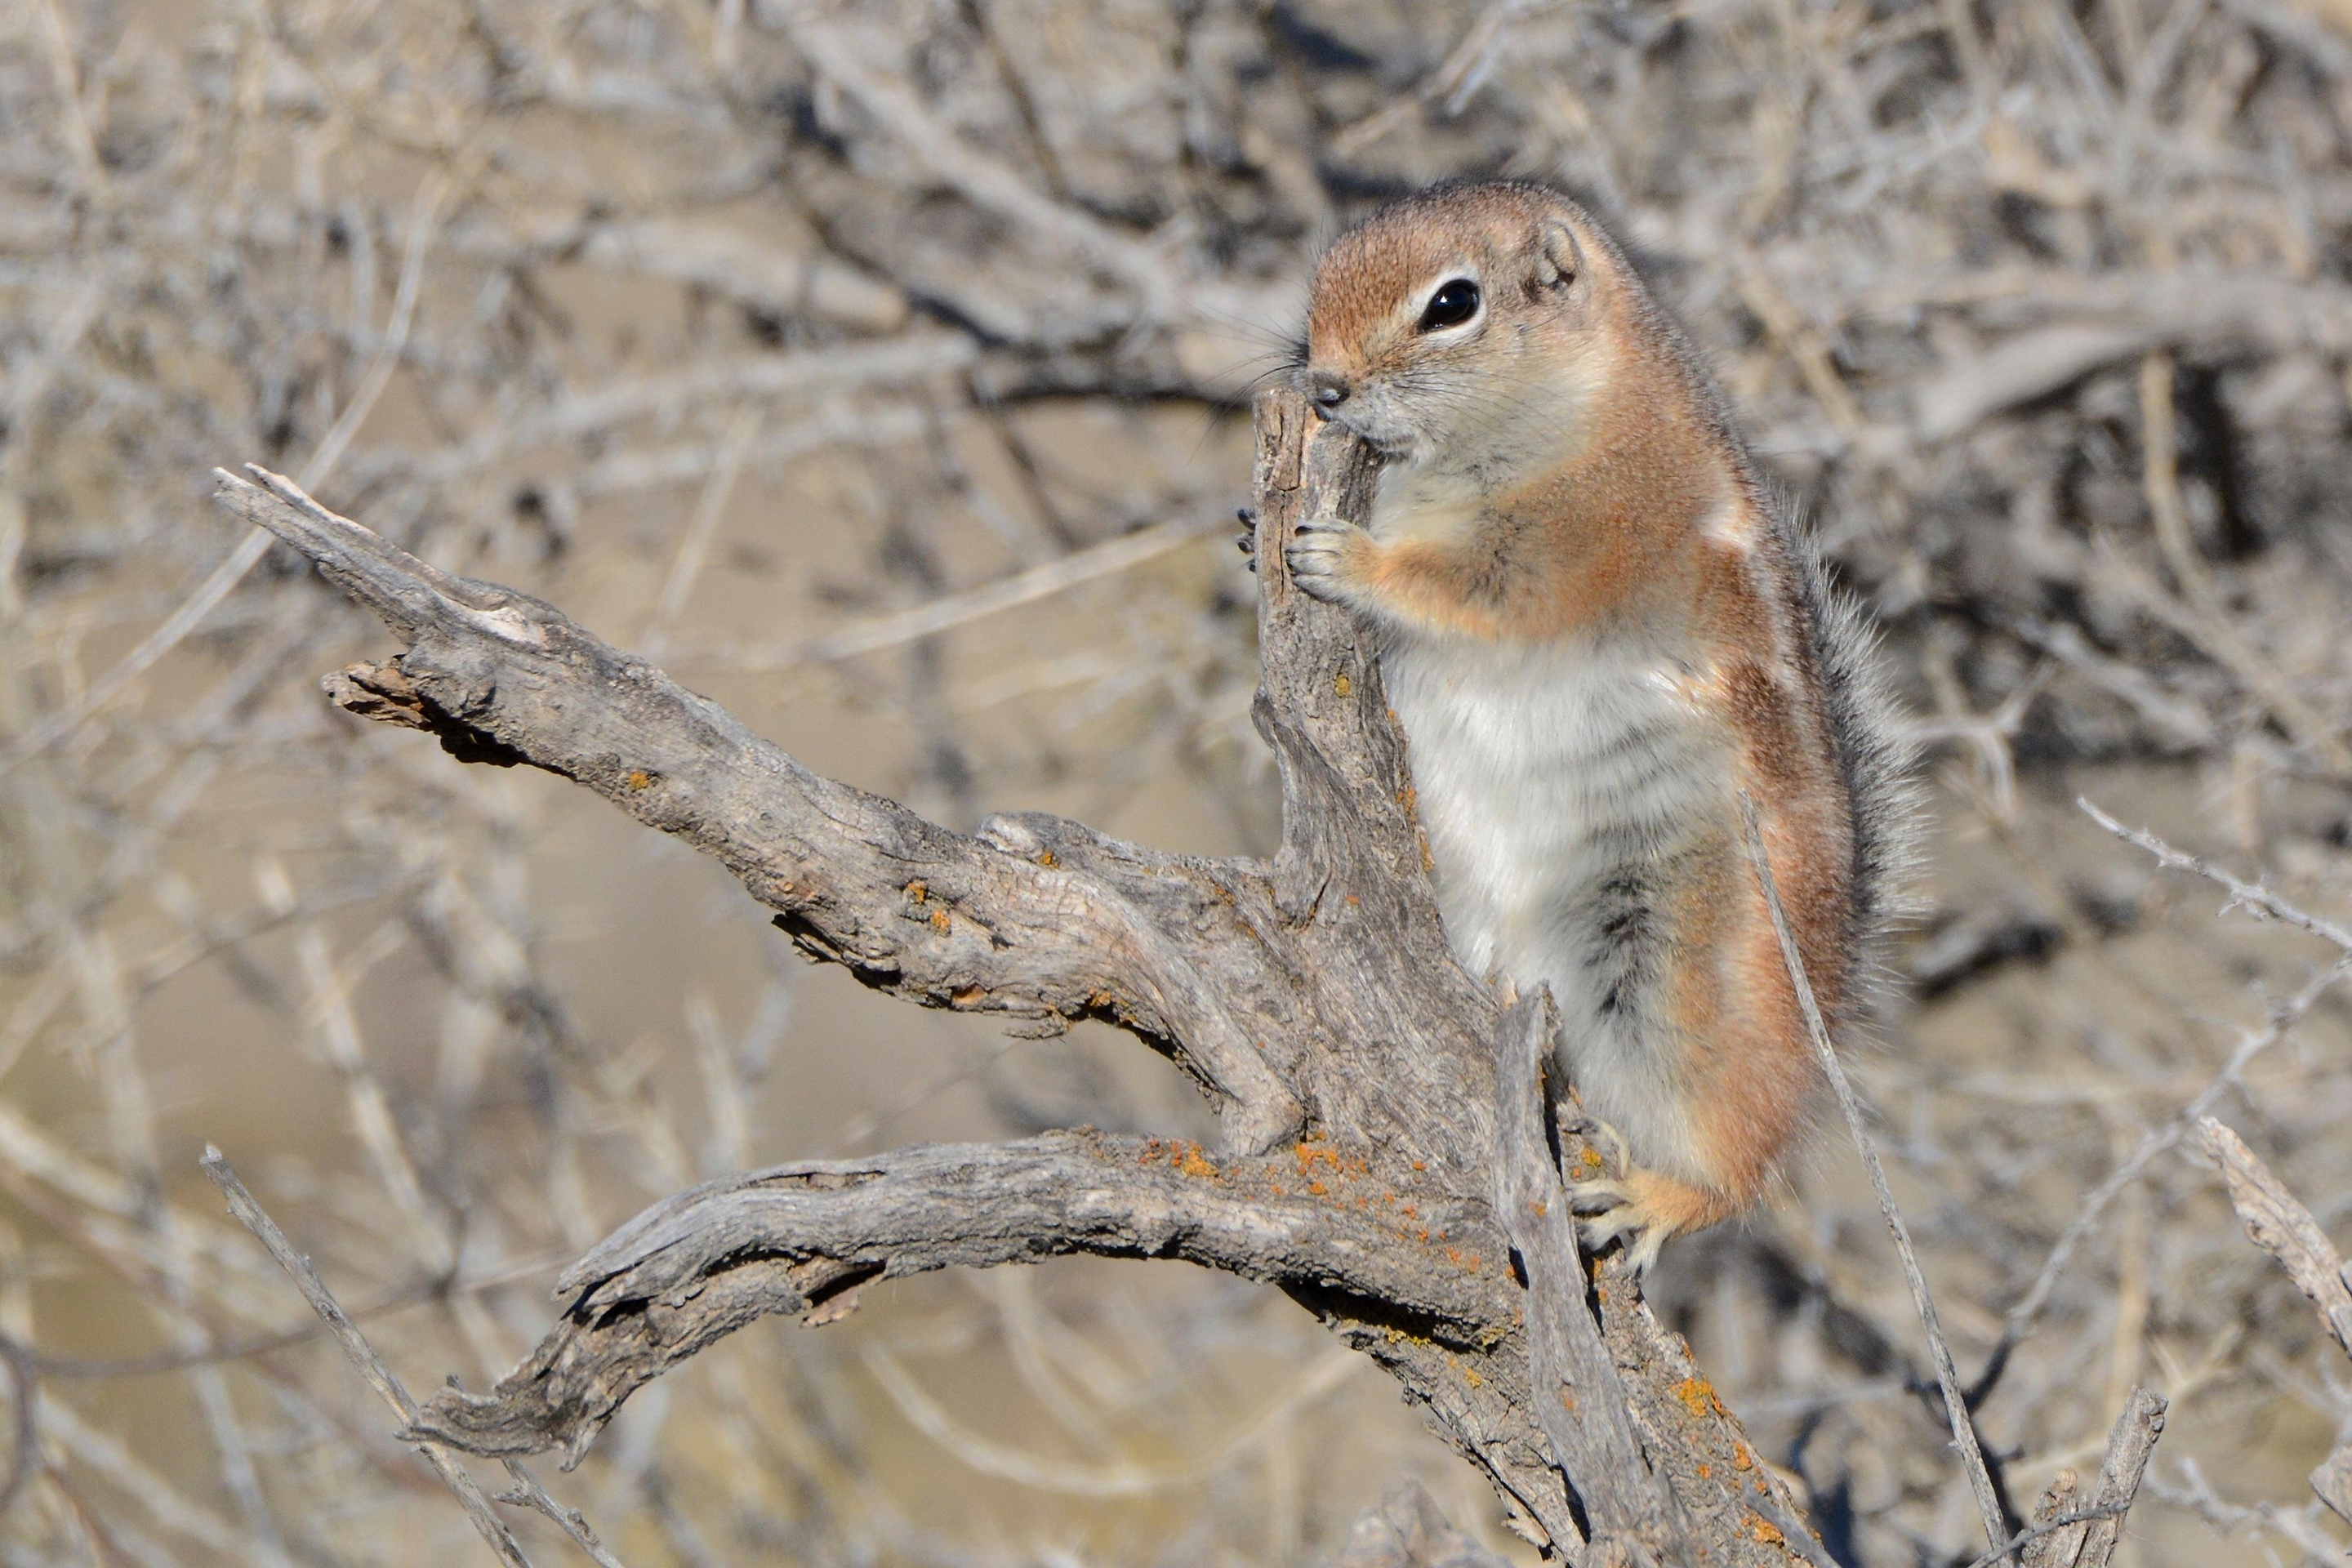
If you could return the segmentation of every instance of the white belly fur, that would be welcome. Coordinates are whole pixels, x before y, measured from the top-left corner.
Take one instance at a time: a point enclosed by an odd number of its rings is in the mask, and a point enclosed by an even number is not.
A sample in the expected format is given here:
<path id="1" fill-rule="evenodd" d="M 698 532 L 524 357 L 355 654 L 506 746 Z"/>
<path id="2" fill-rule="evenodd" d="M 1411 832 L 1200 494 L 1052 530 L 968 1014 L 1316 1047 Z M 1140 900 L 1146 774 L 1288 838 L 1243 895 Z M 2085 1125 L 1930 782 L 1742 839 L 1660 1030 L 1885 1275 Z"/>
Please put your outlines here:
<path id="1" fill-rule="evenodd" d="M 1456 952 L 1475 976 L 1498 971 L 1524 988 L 1549 984 L 1561 1012 L 1560 1052 L 1588 1110 L 1623 1132 L 1638 1163 L 1700 1180 L 1680 1077 L 1682 1054 L 1658 1007 L 1658 960 L 1672 960 L 1652 927 L 1648 949 L 1628 930 L 1644 871 L 1654 880 L 1663 860 L 1713 838 L 1723 823 L 1721 733 L 1696 719 L 1680 689 L 1686 671 L 1631 638 L 1520 646 L 1403 634 L 1391 636 L 1381 661 L 1391 700 L 1408 737 L 1421 820 L 1430 839 L 1444 922 Z M 1630 954 L 1652 961 L 1626 967 Z"/>

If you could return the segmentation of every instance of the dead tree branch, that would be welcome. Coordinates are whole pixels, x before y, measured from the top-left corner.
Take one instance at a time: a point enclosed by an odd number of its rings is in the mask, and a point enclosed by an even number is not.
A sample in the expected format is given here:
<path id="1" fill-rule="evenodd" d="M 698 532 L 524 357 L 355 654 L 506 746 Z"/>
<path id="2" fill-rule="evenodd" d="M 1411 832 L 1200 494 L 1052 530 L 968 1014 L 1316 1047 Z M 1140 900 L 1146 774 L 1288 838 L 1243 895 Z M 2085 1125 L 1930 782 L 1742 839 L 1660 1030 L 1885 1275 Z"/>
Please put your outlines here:
<path id="1" fill-rule="evenodd" d="M 2169 1402 L 2151 1390 L 2136 1388 L 2113 1429 L 2105 1449 L 2096 1493 L 2086 1508 L 2069 1509 L 2080 1487 L 2074 1471 L 2063 1468 L 2049 1486 L 2036 1510 L 2034 1524 L 2007 1544 L 2023 1547 L 2023 1568 L 2107 1568 L 2120 1542 L 2123 1521 L 2137 1494 L 2156 1443 L 2162 1432 Z M 1979 1560 L 1970 1568 L 1985 1568 L 1999 1553 Z"/>
<path id="2" fill-rule="evenodd" d="M 1655 1540 L 1664 1533 L 1668 1505 L 1664 1490 L 1643 1468 L 1632 1418 L 1599 1327 L 1583 1305 L 1585 1279 L 1570 1205 L 1546 1132 L 1541 1073 L 1558 1026 L 1547 994 L 1523 997 L 1505 1020 L 1502 1035 L 1500 1142 L 1495 1158 L 1496 1203 L 1528 1280 L 1530 1394 L 1537 1422 L 1570 1473 L 1596 1478 L 1586 1496 L 1587 1510 L 1597 1528 Z"/>
<path id="3" fill-rule="evenodd" d="M 1287 531 L 1311 511 L 1361 516 L 1374 470 L 1368 452 L 1285 390 L 1258 402 L 1262 685 L 1255 712 L 1285 784 L 1284 843 L 1270 863 L 1160 855 L 1043 815 L 992 818 L 971 837 L 946 831 L 891 802 L 816 776 L 715 707 L 533 598 L 442 574 L 268 474 L 218 478 L 224 503 L 302 552 L 408 644 L 398 658 L 330 677 L 329 693 L 351 711 L 429 731 L 460 759 L 548 768 L 723 861 L 805 952 L 903 998 L 1052 1027 L 1081 1016 L 1110 1020 L 1184 1064 L 1221 1106 L 1228 1151 L 1071 1132 L 1000 1146 L 910 1149 L 867 1162 L 785 1166 L 700 1187 L 649 1210 L 563 1277 L 564 1317 L 534 1354 L 487 1395 L 436 1395 L 411 1434 L 498 1456 L 563 1447 L 574 1459 L 631 1390 L 727 1333 L 772 1311 L 837 1316 L 872 1279 L 1073 1252 L 1180 1258 L 1277 1285 L 1391 1372 L 1442 1433 L 1496 1481 L 1528 1534 L 1572 1563 L 1790 1563 L 1803 1529 L 1732 1419 L 1620 1271 L 1591 1300 L 1568 1228 L 1528 1031 L 1454 962 L 1439 925 L 1403 751 L 1370 643 L 1346 616 L 1294 591 L 1281 563 Z"/>
<path id="4" fill-rule="evenodd" d="M 418 1406 L 394 1374 L 385 1366 L 314 1271 L 250 1194 L 218 1149 L 207 1149 L 202 1163 L 205 1173 L 220 1190 L 235 1217 L 250 1230 L 291 1278 L 364 1378 L 404 1421 L 415 1422 Z M 530 1568 L 530 1563 L 474 1479 L 440 1444 L 420 1436 L 411 1441 L 455 1495 L 470 1521 L 501 1563 L 515 1568 Z"/>
<path id="5" fill-rule="evenodd" d="M 1326 1300 L 1441 1346 L 1477 1352 L 1509 1334 L 1517 1303 L 1497 1269 L 1466 1271 L 1446 1252 L 1484 1218 L 1438 1193 L 1367 1188 L 1367 1174 L 1310 1145 L 1299 1157 L 1225 1158 L 1184 1142 L 1059 1132 L 1014 1143 L 913 1148 L 873 1159 L 789 1164 L 703 1184 L 647 1210 L 572 1266 L 557 1284 L 570 1309 L 541 1347 L 488 1396 L 436 1394 L 418 1419 L 417 1433 L 481 1453 L 535 1453 L 559 1439 L 576 1459 L 631 1391 L 730 1331 L 765 1314 L 806 1312 L 818 1323 L 846 1315 L 867 1283 L 952 1267 L 986 1267 L 1068 1254 L 1180 1258 Z M 1330 1201 L 1333 1188 L 1367 1200 L 1363 1207 Z"/>

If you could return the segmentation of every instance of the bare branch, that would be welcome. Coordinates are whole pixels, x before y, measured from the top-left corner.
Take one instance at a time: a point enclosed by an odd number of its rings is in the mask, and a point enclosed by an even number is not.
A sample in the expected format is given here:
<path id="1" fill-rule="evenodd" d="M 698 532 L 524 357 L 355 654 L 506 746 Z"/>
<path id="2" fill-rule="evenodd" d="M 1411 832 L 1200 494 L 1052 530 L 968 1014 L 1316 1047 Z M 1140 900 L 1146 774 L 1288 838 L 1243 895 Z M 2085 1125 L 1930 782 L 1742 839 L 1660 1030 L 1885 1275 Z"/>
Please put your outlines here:
<path id="1" fill-rule="evenodd" d="M 2135 1388 L 2112 1430 L 2105 1452 L 2096 1494 L 2086 1507 L 2072 1508 L 2080 1492 L 2079 1478 L 2072 1468 L 2061 1468 L 2036 1506 L 2033 1523 L 1994 1552 L 1969 1564 L 1969 1568 L 1989 1568 L 2011 1551 L 2022 1547 L 2021 1568 L 2106 1568 L 2120 1541 L 2123 1522 L 2136 1498 L 2156 1443 L 2162 1431 L 2168 1402 L 2164 1396 L 2144 1388 Z"/>
<path id="2" fill-rule="evenodd" d="M 1687 1343 L 1659 1323 L 1620 1251 L 1604 1258 L 1594 1267 L 1593 1298 L 1645 1453 L 1654 1472 L 1668 1484 L 1685 1531 L 1727 1563 L 1778 1567 L 1795 1558 L 1816 1568 L 1833 1568 L 1785 1483 L 1773 1472 L 1692 1356 Z"/>
<path id="3" fill-rule="evenodd" d="M 2107 1568 L 2121 1539 L 2124 1519 L 2138 1491 L 2155 1446 L 2163 1430 L 2168 1402 L 2164 1396 L 2146 1388 L 2135 1388 L 2111 1433 L 2102 1466 L 2099 1485 L 2089 1511 L 2097 1516 L 2088 1522 L 2079 1554 L 2071 1559 L 2072 1568 Z"/>
<path id="4" fill-rule="evenodd" d="M 2231 895 L 2225 908 L 2241 907 L 2306 931 L 2352 955 L 2352 930 L 2305 911 L 2265 887 L 2242 881 L 2202 858 L 2177 849 L 2147 831 L 2126 826 L 2086 799 L 2077 797 L 2077 806 L 2106 831 L 2152 855 L 2164 868 L 2192 872 L 2225 889 Z"/>
<path id="5" fill-rule="evenodd" d="M 2221 1168 L 2235 1209 L 2254 1243 L 2273 1255 L 2316 1307 L 2326 1328 L 2341 1347 L 2352 1354 L 2352 1276 L 2347 1276 L 2345 1262 L 2315 1219 L 2232 1130 L 2209 1115 L 2197 1122 L 2199 1146 Z"/>
<path id="6" fill-rule="evenodd" d="M 632 1390 L 759 1315 L 808 1311 L 818 1323 L 847 1313 L 866 1284 L 950 1267 L 986 1267 L 1068 1254 L 1179 1258 L 1293 1289 L 1444 1345 L 1486 1349 L 1510 1331 L 1515 1307 L 1497 1262 L 1465 1261 L 1451 1242 L 1483 1217 L 1441 1193 L 1387 1184 L 1360 1162 L 1308 1144 L 1295 1157 L 1221 1160 L 1185 1142 L 1061 1132 L 1019 1142 L 908 1149 L 869 1160 L 795 1163 L 706 1184 L 648 1209 L 565 1272 L 557 1288 L 572 1300 L 562 1325 L 488 1396 L 436 1393 L 415 1423 L 418 1433 L 482 1454 L 531 1453 L 562 1444 L 575 1461 Z"/>

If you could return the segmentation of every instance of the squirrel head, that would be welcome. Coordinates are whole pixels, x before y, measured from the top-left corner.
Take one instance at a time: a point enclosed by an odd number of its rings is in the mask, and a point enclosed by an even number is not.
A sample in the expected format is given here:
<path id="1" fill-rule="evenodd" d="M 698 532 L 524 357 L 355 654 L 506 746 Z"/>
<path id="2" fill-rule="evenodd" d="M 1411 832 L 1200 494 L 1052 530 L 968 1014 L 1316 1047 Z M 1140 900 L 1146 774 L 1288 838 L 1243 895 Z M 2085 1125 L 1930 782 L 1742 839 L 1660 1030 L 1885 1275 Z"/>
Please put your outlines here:
<path id="1" fill-rule="evenodd" d="M 1607 238 L 1581 208 L 1551 190 L 1529 184 L 1501 182 L 1442 186 L 1384 206 L 1332 242 L 1318 264 L 1310 298 L 1307 355 L 1294 381 L 1320 417 L 1341 422 L 1395 461 L 1455 477 L 1489 492 L 1563 461 L 1589 434 L 1618 350 L 1619 335 L 1609 329 L 1631 279 Z"/>

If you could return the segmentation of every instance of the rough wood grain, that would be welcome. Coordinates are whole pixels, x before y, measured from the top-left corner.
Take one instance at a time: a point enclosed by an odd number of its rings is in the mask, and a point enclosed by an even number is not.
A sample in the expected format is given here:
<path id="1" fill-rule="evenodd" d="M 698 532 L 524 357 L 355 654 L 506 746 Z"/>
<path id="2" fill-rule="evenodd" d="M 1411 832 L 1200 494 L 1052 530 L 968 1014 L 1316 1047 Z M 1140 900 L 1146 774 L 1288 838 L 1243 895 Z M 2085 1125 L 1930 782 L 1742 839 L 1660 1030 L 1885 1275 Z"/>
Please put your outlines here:
<path id="1" fill-rule="evenodd" d="M 1512 1237 L 1496 1220 L 1498 1128 L 1513 1128 L 1514 1181 L 1558 1189 L 1528 1026 L 1454 961 L 1440 925 L 1405 753 L 1370 639 L 1344 613 L 1298 594 L 1284 574 L 1283 542 L 1306 515 L 1362 516 L 1375 473 L 1371 454 L 1285 389 L 1260 396 L 1256 489 L 1263 679 L 1254 718 L 1276 754 L 1285 792 L 1284 841 L 1271 862 L 1163 855 L 1045 815 L 1001 816 L 961 836 L 875 795 L 816 776 L 716 707 L 531 597 L 444 574 L 269 475 L 218 476 L 223 502 L 302 552 L 406 643 L 404 653 L 328 678 L 330 697 L 353 713 L 426 731 L 460 759 L 553 770 L 726 863 L 803 952 L 919 1005 L 1001 1014 L 1031 1029 L 1092 1016 L 1122 1027 L 1186 1067 L 1220 1109 L 1224 1150 L 1071 1132 L 996 1146 L 906 1150 L 867 1161 L 778 1167 L 697 1187 L 647 1211 L 564 1275 L 562 1319 L 535 1352 L 487 1394 L 446 1390 L 425 1405 L 416 1430 L 484 1454 L 583 1448 L 633 1388 L 765 1313 L 835 1317 L 872 1281 L 940 1267 L 994 1265 L 1070 1252 L 1182 1258 L 1276 1285 L 1384 1367 L 1440 1433 L 1495 1482 L 1517 1529 L 1570 1563 L 1785 1564 L 1813 1554 L 1731 1418 L 1621 1273 L 1588 1296 L 1571 1239 L 1533 1243 L 1537 1293 L 1511 1270 Z M 1544 1377 L 1599 1407 L 1539 1415 L 1529 1391 L 1530 1342 L 1547 1342 Z"/>
<path id="2" fill-rule="evenodd" d="M 1274 1157 L 1225 1157 L 1187 1142 L 1070 1132 L 1000 1144 L 913 1147 L 869 1159 L 787 1164 L 707 1183 L 648 1209 L 572 1266 L 556 1287 L 569 1305 L 558 1328 L 488 1395 L 440 1393 L 415 1423 L 415 1434 L 485 1454 L 531 1453 L 560 1440 L 574 1460 L 633 1390 L 732 1331 L 765 1314 L 807 1312 L 815 1322 L 844 1316 L 866 1284 L 951 1267 L 988 1267 L 1069 1254 L 1176 1258 L 1286 1287 L 1296 1295 L 1457 1353 L 1483 1353 L 1512 1333 L 1517 1300 L 1498 1264 L 1465 1267 L 1451 1239 L 1484 1221 L 1440 1191 L 1381 1184 L 1312 1143 Z"/>
<path id="3" fill-rule="evenodd" d="M 2099 1482 L 2089 1510 L 2096 1515 L 2086 1523 L 2079 1552 L 2070 1560 L 2074 1568 L 2108 1568 L 2122 1537 L 2126 1515 L 2136 1498 L 2157 1442 L 2163 1430 L 2168 1402 L 2164 1396 L 2146 1388 L 2135 1388 L 2114 1428 L 2105 1452 Z"/>
<path id="4" fill-rule="evenodd" d="M 1498 1043 L 1501 1050 L 1497 1144 L 1493 1165 L 1494 1197 L 1527 1285 L 1527 1331 L 1532 1411 L 1564 1470 L 1579 1478 L 1595 1542 L 1617 1538 L 1644 1560 L 1667 1544 L 1670 1499 L 1645 1465 L 1617 1368 L 1586 1300 L 1588 1286 L 1567 1194 L 1553 1149 L 1542 1081 L 1558 1025 L 1547 993 L 1523 996 L 1505 1018 Z"/>

